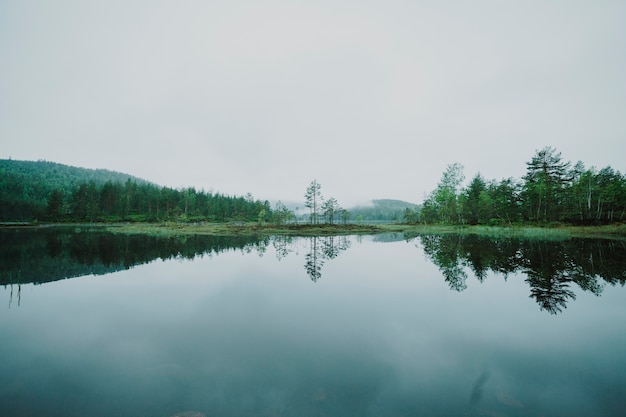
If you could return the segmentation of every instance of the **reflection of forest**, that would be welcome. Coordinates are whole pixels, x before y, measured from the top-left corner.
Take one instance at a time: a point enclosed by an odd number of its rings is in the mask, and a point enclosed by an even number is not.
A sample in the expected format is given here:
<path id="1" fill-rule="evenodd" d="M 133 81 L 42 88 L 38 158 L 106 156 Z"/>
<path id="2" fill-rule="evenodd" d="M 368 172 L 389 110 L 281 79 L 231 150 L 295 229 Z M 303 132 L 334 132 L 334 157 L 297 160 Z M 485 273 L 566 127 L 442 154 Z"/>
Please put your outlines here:
<path id="1" fill-rule="evenodd" d="M 526 282 L 531 286 L 531 296 L 536 299 L 541 309 L 554 314 L 561 312 L 569 300 L 575 299 L 575 295 L 569 286 L 574 283 L 584 290 L 599 295 L 607 283 L 611 285 L 626 283 L 626 242 L 621 241 L 593 239 L 547 240 L 529 240 L 509 238 L 492 238 L 473 235 L 422 235 L 420 240 L 426 254 L 440 269 L 452 290 L 461 291 L 465 289 L 468 269 L 472 271 L 478 280 L 482 282 L 486 278 L 488 271 L 507 275 L 511 273 L 521 273 L 527 275 Z"/>
<path id="2" fill-rule="evenodd" d="M 193 235 L 160 237 L 141 235 L 122 235 L 93 231 L 78 233 L 68 229 L 44 229 L 35 230 L 29 229 L 8 229 L 0 231 L 0 285 L 16 285 L 18 289 L 21 284 L 31 283 L 38 284 L 87 275 L 101 275 L 126 269 L 158 259 L 192 259 L 196 257 L 217 254 L 228 250 L 255 251 L 262 255 L 271 243 L 274 247 L 279 259 L 295 251 L 304 239 L 284 236 L 275 236 L 271 238 L 252 236 L 215 236 Z M 349 238 L 345 236 L 324 236 L 305 239 L 308 244 L 305 268 L 312 281 L 317 281 L 321 276 L 321 270 L 325 260 L 332 259 L 349 247 Z"/>
<path id="3" fill-rule="evenodd" d="M 0 241 L 2 248 L 0 255 L 0 285 L 8 285 L 30 283 L 38 284 L 85 275 L 100 275 L 126 269 L 158 259 L 193 258 L 200 255 L 215 254 L 228 250 L 240 249 L 246 251 L 257 249 L 261 251 L 268 245 L 266 239 L 253 236 L 180 236 L 160 237 L 140 235 L 123 235 L 95 232 L 75 233 L 71 230 L 48 229 L 32 230 L 9 229 L 0 231 Z"/>
<path id="4" fill-rule="evenodd" d="M 0 285 L 16 287 L 18 299 L 21 284 L 30 283 L 38 284 L 85 275 L 100 275 L 126 269 L 158 259 L 192 259 L 197 256 L 218 254 L 227 250 L 256 251 L 262 255 L 271 243 L 279 260 L 293 252 L 305 251 L 305 270 L 312 281 L 317 282 L 321 277 L 324 263 L 350 247 L 350 238 L 346 236 L 322 236 L 305 238 L 286 236 L 263 237 L 251 236 L 204 236 L 200 235 L 159 237 L 140 235 L 122 235 L 94 232 L 76 233 L 72 230 L 46 229 L 33 230 L 21 229 L 0 230 Z M 626 241 L 592 239 L 550 240 L 529 240 L 510 238 L 492 238 L 473 235 L 421 235 L 420 241 L 427 256 L 438 266 L 451 289 L 461 291 L 465 289 L 469 270 L 482 282 L 490 271 L 506 275 L 513 273 L 525 274 L 532 296 L 543 310 L 555 314 L 562 311 L 568 301 L 576 299 L 571 287 L 573 283 L 582 289 L 600 295 L 606 284 L 626 284 Z M 397 236 L 388 236 L 389 240 L 397 240 Z"/>

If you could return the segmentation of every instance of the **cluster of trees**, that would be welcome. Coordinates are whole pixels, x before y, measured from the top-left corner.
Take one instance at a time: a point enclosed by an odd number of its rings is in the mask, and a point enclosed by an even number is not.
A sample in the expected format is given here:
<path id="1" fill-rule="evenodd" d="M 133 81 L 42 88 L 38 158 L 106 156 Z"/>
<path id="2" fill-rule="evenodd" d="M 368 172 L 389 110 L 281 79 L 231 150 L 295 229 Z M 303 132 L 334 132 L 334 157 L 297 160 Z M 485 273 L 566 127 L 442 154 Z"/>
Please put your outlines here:
<path id="1" fill-rule="evenodd" d="M 349 212 L 341 207 L 336 199 L 333 197 L 326 199 L 322 196 L 320 183 L 314 179 L 307 188 L 305 195 L 305 206 L 310 209 L 309 222 L 312 224 L 318 224 L 321 222 L 332 224 L 336 222 L 347 224 L 350 216 Z"/>
<path id="2" fill-rule="evenodd" d="M 478 172 L 465 188 L 461 186 L 464 180 L 463 167 L 457 163 L 448 166 L 437 187 L 426 199 L 419 213 L 410 210 L 405 213 L 405 221 L 412 222 L 458 224 L 488 224 L 539 223 L 604 224 L 624 221 L 626 212 L 626 176 L 608 166 L 600 170 L 585 167 L 580 161 L 574 165 L 563 160 L 560 153 L 550 146 L 537 151 L 527 166 L 526 174 L 519 180 L 508 178 L 500 181 L 484 179 Z"/>

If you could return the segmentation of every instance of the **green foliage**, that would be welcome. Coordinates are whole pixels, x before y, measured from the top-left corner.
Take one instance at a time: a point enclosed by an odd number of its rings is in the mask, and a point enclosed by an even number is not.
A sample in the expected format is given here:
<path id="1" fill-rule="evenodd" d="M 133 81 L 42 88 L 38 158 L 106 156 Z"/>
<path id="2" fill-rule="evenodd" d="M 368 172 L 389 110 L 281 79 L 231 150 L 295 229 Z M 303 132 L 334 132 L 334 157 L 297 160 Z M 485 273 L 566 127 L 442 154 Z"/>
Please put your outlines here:
<path id="1" fill-rule="evenodd" d="M 467 188 L 462 193 L 460 197 L 461 201 L 462 210 L 465 215 L 467 223 L 474 225 L 479 223 L 483 223 L 491 217 L 489 211 L 491 204 L 491 198 L 487 192 L 487 184 L 480 174 L 477 174 L 472 180 Z"/>
<path id="2" fill-rule="evenodd" d="M 460 187 L 464 179 L 463 166 L 458 163 L 455 163 L 448 166 L 444 172 L 440 181 L 436 189 L 432 192 L 424 203 L 423 212 L 424 216 L 423 221 L 428 222 L 457 223 L 461 221 L 459 194 Z"/>
<path id="3" fill-rule="evenodd" d="M 272 213 L 272 223 L 280 225 L 285 224 L 295 219 L 295 214 L 291 211 L 280 201 L 278 201 L 275 206 L 275 208 Z"/>
<path id="4" fill-rule="evenodd" d="M 585 225 L 624 222 L 626 213 L 626 177 L 610 167 L 606 167 L 597 172 L 594 168 L 586 169 L 581 161 L 572 168 L 570 162 L 563 161 L 560 153 L 550 147 L 545 147 L 537 152 L 527 164 L 527 172 L 521 181 L 510 178 L 499 181 L 486 181 L 479 173 L 472 179 L 466 188 L 460 189 L 459 185 L 462 180 L 462 167 L 457 164 L 449 165 L 438 186 L 425 201 L 420 214 L 420 222 L 427 223 L 485 225 L 507 225 L 523 223 L 544 224 L 568 223 Z"/>
<path id="5" fill-rule="evenodd" d="M 327 223 L 332 224 L 334 223 L 336 216 L 341 208 L 335 198 L 332 197 L 323 203 L 322 207 L 323 213 Z"/>
<path id="6" fill-rule="evenodd" d="M 563 162 L 560 155 L 554 148 L 546 147 L 536 152 L 531 161 L 527 163 L 527 172 L 523 179 L 525 180 L 522 196 L 525 202 L 525 213 L 527 218 L 532 221 L 561 221 L 564 210 L 564 197 L 568 186 L 569 162 Z"/>
<path id="7" fill-rule="evenodd" d="M 404 223 L 411 224 L 415 224 L 419 222 L 419 211 L 411 209 L 410 207 L 406 207 L 402 215 L 402 219 Z"/>
<path id="8" fill-rule="evenodd" d="M 310 209 L 310 222 L 314 224 L 319 224 L 319 218 L 320 208 L 323 203 L 323 198 L 321 194 L 321 185 L 314 179 L 306 189 L 305 198 L 305 206 Z"/>
<path id="9" fill-rule="evenodd" d="M 321 216 L 326 224 L 334 224 L 336 220 L 345 224 L 348 220 L 350 214 L 338 204 L 337 200 L 332 197 L 327 200 L 325 200 L 321 193 L 321 184 L 314 179 L 307 188 L 305 195 L 305 206 L 310 209 L 309 223 L 318 225 L 320 221 Z"/>
<path id="10" fill-rule="evenodd" d="M 269 203 L 265 204 L 250 198 L 214 194 L 189 188 L 179 190 L 155 185 L 128 175 L 104 170 L 90 170 L 42 161 L 37 162 L 2 160 L 0 164 L 0 221 L 70 221 L 89 222 L 104 221 L 108 222 L 123 221 L 224 221 L 235 220 L 239 221 L 260 220 L 259 213 L 264 209 L 263 222 L 272 215 Z"/>

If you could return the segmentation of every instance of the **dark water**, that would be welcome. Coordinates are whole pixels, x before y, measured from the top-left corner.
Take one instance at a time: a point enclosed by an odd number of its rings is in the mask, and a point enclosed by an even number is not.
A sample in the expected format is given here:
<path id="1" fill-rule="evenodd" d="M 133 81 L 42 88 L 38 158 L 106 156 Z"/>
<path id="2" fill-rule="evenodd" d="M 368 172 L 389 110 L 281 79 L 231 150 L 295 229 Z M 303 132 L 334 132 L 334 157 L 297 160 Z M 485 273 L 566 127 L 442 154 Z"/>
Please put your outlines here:
<path id="1" fill-rule="evenodd" d="M 153 238 L 43 230 L 34 233 L 23 230 L 0 232 L 0 416 L 172 416 L 186 411 L 219 416 L 622 416 L 626 402 L 626 243 L 618 241 L 589 240 L 539 241 L 452 236 L 402 236 L 293 238 L 217 237 Z"/>

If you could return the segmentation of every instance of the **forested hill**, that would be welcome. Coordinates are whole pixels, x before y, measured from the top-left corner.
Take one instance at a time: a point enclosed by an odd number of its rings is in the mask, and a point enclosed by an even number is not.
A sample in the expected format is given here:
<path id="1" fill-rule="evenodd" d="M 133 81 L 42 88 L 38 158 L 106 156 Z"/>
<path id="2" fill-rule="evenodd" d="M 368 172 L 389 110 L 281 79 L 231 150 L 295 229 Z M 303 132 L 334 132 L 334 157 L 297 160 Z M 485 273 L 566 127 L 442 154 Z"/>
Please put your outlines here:
<path id="1" fill-rule="evenodd" d="M 147 184 L 145 180 L 126 174 L 104 169 L 90 169 L 77 167 L 46 161 L 27 161 L 7 159 L 0 159 L 0 220 L 4 221 L 25 220 L 40 220 L 44 214 L 48 201 L 54 190 L 61 196 L 69 196 L 82 184 L 91 183 L 98 187 L 103 186 L 106 182 L 123 183 L 130 180 L 138 184 Z"/>
<path id="2" fill-rule="evenodd" d="M 147 181 L 128 174 L 118 172 L 104 169 L 89 169 L 66 165 L 58 163 L 41 160 L 37 161 L 29 161 L 0 159 L 0 174 L 2 177 L 1 182 L 6 177 L 11 177 L 27 183 L 36 182 L 49 189 L 58 189 L 64 192 L 68 192 L 81 183 L 94 181 L 96 185 L 104 185 L 107 181 L 116 182 L 125 182 L 129 179 L 137 183 L 146 183 Z"/>
<path id="3" fill-rule="evenodd" d="M 15 221 L 136 221 L 187 220 L 239 220 L 256 219 L 264 209 L 269 213 L 269 207 L 250 198 L 228 196 L 203 192 L 190 188 L 179 190 L 159 186 L 130 175 L 103 169 L 86 169 L 45 161 L 28 161 L 0 160 L 0 221 L 10 222 Z"/>
<path id="4" fill-rule="evenodd" d="M 376 199 L 371 201 L 372 205 L 354 207 L 349 209 L 352 220 L 363 221 L 403 221 L 407 212 L 407 208 L 412 213 L 419 211 L 419 205 L 404 201 L 391 199 Z"/>

